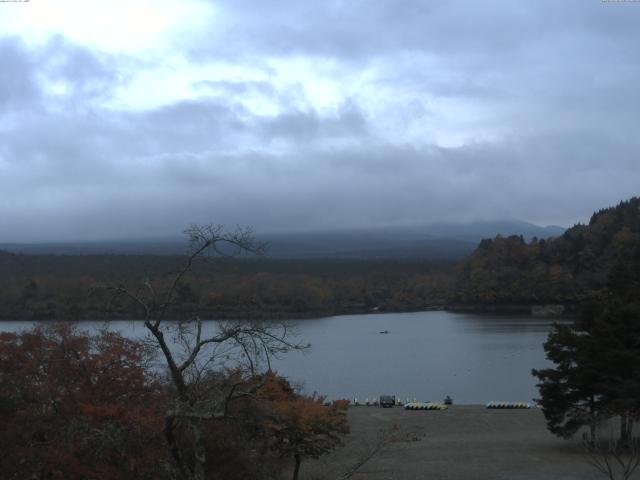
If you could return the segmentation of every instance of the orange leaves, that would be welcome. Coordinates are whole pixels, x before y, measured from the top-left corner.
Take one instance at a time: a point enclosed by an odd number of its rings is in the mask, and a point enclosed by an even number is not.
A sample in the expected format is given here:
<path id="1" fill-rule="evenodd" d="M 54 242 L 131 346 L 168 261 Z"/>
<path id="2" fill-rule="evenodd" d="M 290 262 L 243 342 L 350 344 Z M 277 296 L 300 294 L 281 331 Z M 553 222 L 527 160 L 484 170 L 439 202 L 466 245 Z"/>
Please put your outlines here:
<path id="1" fill-rule="evenodd" d="M 337 401 L 325 407 L 325 397 L 314 394 L 309 396 L 295 393 L 286 379 L 271 373 L 264 376 L 260 379 L 262 385 L 258 393 L 259 403 L 256 407 L 261 409 L 263 420 L 262 424 L 270 433 L 274 448 L 283 456 L 289 456 L 318 457 L 332 450 L 341 444 L 342 436 L 349 431 L 347 420 L 344 412 L 346 408 L 346 401 Z"/>
<path id="2" fill-rule="evenodd" d="M 334 400 L 331 405 L 331 406 L 335 411 L 342 412 L 346 412 L 348 408 L 349 404 L 349 400 L 347 399 L 337 399 L 339 400 Z"/>
<path id="3" fill-rule="evenodd" d="M 156 379 L 146 367 L 150 353 L 143 345 L 109 331 L 90 337 L 68 324 L 46 326 L 18 334 L 0 334 L 0 452 L 0 472 L 10 478 L 40 478 L 112 480 L 158 479 L 161 474 L 159 464 L 171 470 L 178 462 L 167 444 L 165 416 L 174 405 L 172 392 L 167 383 Z M 277 472 L 284 463 L 284 457 L 317 457 L 339 445 L 348 428 L 344 413 L 345 401 L 325 406 L 323 396 L 297 394 L 287 380 L 273 373 L 246 378 L 241 370 L 212 373 L 197 386 L 216 396 L 227 416 L 214 418 L 213 412 L 202 410 L 203 416 L 198 422 L 206 433 L 207 470 L 220 473 L 221 478 L 258 478 L 258 471 Z M 181 417 L 175 421 L 171 435 L 187 455 L 195 448 L 195 436 L 190 417 Z M 209 408 L 204 401 L 201 408 Z"/>
<path id="4" fill-rule="evenodd" d="M 260 377 L 256 380 L 261 383 L 258 393 L 258 398 L 271 402 L 275 404 L 286 402 L 291 400 L 295 397 L 295 393 L 293 389 L 285 378 L 281 377 L 274 373 L 270 372 Z"/>
<path id="5" fill-rule="evenodd" d="M 56 324 L 17 334 L 0 334 L 0 449 L 4 454 L 0 459 L 0 469 L 11 478 L 29 478 L 34 474 L 45 474 L 51 478 L 113 480 L 140 478 L 143 470 L 154 472 L 157 462 L 151 457 L 154 444 L 161 444 L 162 418 L 159 411 L 164 401 L 161 387 L 146 373 L 143 362 L 147 354 L 143 347 L 114 333 L 105 333 L 92 337 L 85 335 L 69 324 Z M 158 478 L 155 474 L 144 478 Z"/>

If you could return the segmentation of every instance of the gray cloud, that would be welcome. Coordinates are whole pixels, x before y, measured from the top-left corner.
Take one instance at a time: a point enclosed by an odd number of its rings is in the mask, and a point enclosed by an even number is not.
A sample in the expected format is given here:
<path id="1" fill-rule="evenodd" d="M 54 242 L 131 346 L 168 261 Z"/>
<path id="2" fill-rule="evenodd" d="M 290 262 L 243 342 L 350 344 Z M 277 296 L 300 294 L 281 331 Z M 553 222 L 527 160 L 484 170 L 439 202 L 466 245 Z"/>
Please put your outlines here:
<path id="1" fill-rule="evenodd" d="M 26 106 L 37 100 L 39 93 L 33 73 L 34 73 L 33 59 L 25 55 L 25 50 L 23 45 L 18 39 L 11 37 L 0 38 L 0 108 L 6 109 L 16 110 Z"/>
<path id="2" fill-rule="evenodd" d="M 252 224 L 260 231 L 422 223 L 441 220 L 520 218 L 538 223 L 570 223 L 586 219 L 593 210 L 638 193 L 640 183 L 640 6 L 578 1 L 522 2 L 331 1 L 320 4 L 283 0 L 269 2 L 217 1 L 222 21 L 184 54 L 189 61 L 204 64 L 217 59 L 266 71 L 263 79 L 196 80 L 193 98 L 165 102 L 146 110 L 108 104 L 118 88 L 125 88 L 140 68 L 151 60 L 117 57 L 57 37 L 42 47 L 27 47 L 15 38 L 0 38 L 0 241 L 101 238 L 175 234 L 192 221 Z M 331 61 L 341 99 L 324 108 L 317 107 L 294 70 L 287 72 L 286 60 L 306 57 L 312 66 Z M 249 99 L 267 100 L 276 106 L 267 112 L 253 110 Z M 284 71 L 294 78 L 283 84 L 273 60 L 285 62 Z"/>
<path id="3" fill-rule="evenodd" d="M 52 83 L 59 82 L 64 86 L 66 95 L 73 100 L 79 100 L 94 99 L 108 96 L 111 91 L 120 83 L 125 80 L 108 66 L 114 60 L 107 55 L 98 55 L 86 48 L 66 41 L 63 37 L 57 36 L 52 39 L 37 55 L 39 73 L 45 77 L 45 83 Z"/>
<path id="4" fill-rule="evenodd" d="M 298 54 L 348 58 L 356 61 L 406 51 L 431 52 L 438 55 L 479 56 L 489 55 L 503 61 L 517 60 L 523 52 L 539 50 L 546 58 L 557 53 L 548 49 L 549 44 L 563 43 L 565 39 L 571 39 L 572 50 L 597 42 L 637 52 L 638 45 L 621 45 L 638 36 L 637 23 L 638 14 L 632 8 L 578 0 L 559 1 L 554 0 L 520 3 L 491 0 L 480 4 L 466 0 L 439 1 L 399 0 L 393 2 L 360 0 L 350 1 L 334 0 L 321 3 L 280 0 L 273 2 L 254 2 L 250 0 L 218 0 L 211 3 L 220 10 L 221 20 L 209 34 L 211 39 L 222 38 L 224 42 L 204 41 L 194 53 L 222 55 L 231 52 L 235 55 L 256 52 L 280 55 Z"/>
<path id="5" fill-rule="evenodd" d="M 282 139 L 307 143 L 316 141 L 325 142 L 334 139 L 349 139 L 354 137 L 361 139 L 368 136 L 367 127 L 367 121 L 362 111 L 356 106 L 352 104 L 345 104 L 335 115 L 323 116 L 314 111 L 295 111 L 287 112 L 275 118 L 258 119 L 256 131 L 267 141 Z"/>

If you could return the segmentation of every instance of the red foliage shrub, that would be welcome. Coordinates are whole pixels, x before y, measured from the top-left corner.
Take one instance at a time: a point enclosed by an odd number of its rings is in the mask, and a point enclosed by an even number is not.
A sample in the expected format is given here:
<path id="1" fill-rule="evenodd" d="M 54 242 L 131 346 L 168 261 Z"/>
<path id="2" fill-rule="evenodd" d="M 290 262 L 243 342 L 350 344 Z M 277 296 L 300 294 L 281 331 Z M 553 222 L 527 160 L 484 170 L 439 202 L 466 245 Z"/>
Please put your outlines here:
<path id="1" fill-rule="evenodd" d="M 90 337 L 68 324 L 56 324 L 17 334 L 7 333 L 0 334 L 0 449 L 0 470 L 5 478 L 45 478 L 114 480 L 159 478 L 158 459 L 164 455 L 162 443 L 162 407 L 164 395 L 160 386 L 143 366 L 150 354 L 142 344 L 111 332 Z"/>

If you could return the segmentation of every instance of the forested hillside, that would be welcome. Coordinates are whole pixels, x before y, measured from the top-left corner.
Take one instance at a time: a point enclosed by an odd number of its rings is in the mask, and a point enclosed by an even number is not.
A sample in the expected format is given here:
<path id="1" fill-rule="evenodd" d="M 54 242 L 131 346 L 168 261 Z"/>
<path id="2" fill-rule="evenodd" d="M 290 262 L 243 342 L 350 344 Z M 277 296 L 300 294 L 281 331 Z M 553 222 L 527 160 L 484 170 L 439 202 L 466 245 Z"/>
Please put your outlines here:
<path id="1" fill-rule="evenodd" d="M 614 207 L 603 209 L 593 214 L 587 226 L 579 224 L 569 229 L 562 236 L 546 239 L 533 239 L 527 243 L 521 236 L 499 237 L 483 240 L 472 254 L 461 266 L 455 284 L 452 303 L 464 306 L 559 304 L 572 308 L 588 295 L 602 290 L 607 282 L 626 282 L 625 289 L 640 293 L 637 277 L 640 270 L 640 198 L 635 197 Z"/>
<path id="2" fill-rule="evenodd" d="M 195 311 L 205 318 L 300 318 L 345 313 L 418 310 L 446 304 L 454 276 L 454 263 L 439 261 L 397 261 L 225 259 L 218 258 L 198 262 L 178 290 L 181 300 L 171 313 L 176 318 L 190 317 Z M 110 293 L 104 286 L 121 284 L 133 290 L 144 287 L 147 278 L 157 290 L 165 288 L 175 270 L 185 259 L 178 256 L 127 255 L 36 255 L 14 254 L 0 251 L 0 319 L 85 319 L 108 318 L 138 318 L 142 313 L 134 302 L 122 299 L 117 303 L 110 302 Z"/>

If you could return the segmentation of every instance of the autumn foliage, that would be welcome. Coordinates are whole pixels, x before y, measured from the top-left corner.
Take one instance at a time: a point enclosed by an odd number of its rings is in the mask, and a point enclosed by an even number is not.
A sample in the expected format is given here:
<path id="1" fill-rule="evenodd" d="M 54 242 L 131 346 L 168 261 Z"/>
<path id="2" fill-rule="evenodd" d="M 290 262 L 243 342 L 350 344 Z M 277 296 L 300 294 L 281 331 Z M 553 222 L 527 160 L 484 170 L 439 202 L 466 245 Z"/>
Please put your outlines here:
<path id="1" fill-rule="evenodd" d="M 172 432 L 172 443 L 166 437 L 166 415 L 176 397 L 173 387 L 152 363 L 153 353 L 145 344 L 108 331 L 90 336 L 69 324 L 56 324 L 19 333 L 0 333 L 0 340 L 0 466 L 2 479 L 81 479 L 112 480 L 182 478 L 170 448 L 178 444 L 183 453 L 189 451 L 193 440 L 188 422 L 178 421 Z M 238 371 L 212 372 L 208 381 L 224 392 L 231 384 L 239 392 L 247 392 L 228 404 L 228 415 L 218 418 L 203 419 L 207 453 L 206 478 L 242 479 L 281 478 L 284 471 L 298 470 L 302 457 L 319 457 L 339 445 L 348 428 L 342 404 L 325 406 L 322 397 L 301 395 L 295 392 L 286 380 L 272 373 L 248 376 Z"/>
<path id="2" fill-rule="evenodd" d="M 277 452 L 281 457 L 293 459 L 295 463 L 293 477 L 297 480 L 302 458 L 318 458 L 342 444 L 342 439 L 349 431 L 346 415 L 347 406 L 343 400 L 325 404 L 325 398 L 316 394 L 308 396 L 296 393 L 285 379 L 269 372 L 256 380 L 261 384 L 257 397 L 252 406 L 260 411 L 261 427 L 271 444 L 271 449 Z"/>
<path id="3" fill-rule="evenodd" d="M 516 305 L 561 304 L 577 311 L 581 302 L 595 294 L 601 294 L 610 288 L 609 279 L 632 286 L 635 299 L 640 292 L 640 286 L 633 280 L 635 272 L 640 268 L 640 199 L 635 197 L 616 206 L 595 212 L 587 225 L 576 225 L 557 238 L 525 240 L 522 236 L 500 237 L 483 240 L 475 251 L 461 264 L 452 297 L 452 303 L 479 307 L 491 305 Z"/>
<path id="4" fill-rule="evenodd" d="M 0 333 L 0 444 L 0 467 L 4 478 L 52 478 L 69 479 L 96 478 L 112 480 L 158 478 L 156 460 L 162 426 L 159 411 L 162 405 L 163 394 L 156 379 L 143 367 L 149 353 L 139 344 L 109 331 L 92 337 L 80 333 L 69 324 L 59 324 L 18 334 Z"/>
<path id="5" fill-rule="evenodd" d="M 403 261 L 281 260 L 212 259 L 206 262 L 197 261 L 176 292 L 180 301 L 172 306 L 169 319 L 190 319 L 195 311 L 204 318 L 231 319 L 265 319 L 315 317 L 341 313 L 361 313 L 376 308 L 380 311 L 404 311 L 444 304 L 450 295 L 454 273 L 452 262 Z M 21 255 L 0 251 L 0 318 L 12 320 L 76 320 L 100 318 L 121 319 L 144 318 L 139 305 L 125 297 L 110 303 L 108 293 L 97 287 L 114 282 L 121 283 L 134 292 L 138 286 L 138 280 L 148 275 L 156 292 L 165 289 L 172 279 L 165 275 L 181 260 L 176 256 L 118 255 L 67 256 L 61 255 Z"/>

